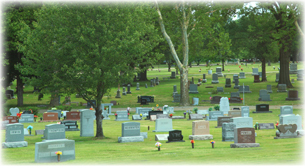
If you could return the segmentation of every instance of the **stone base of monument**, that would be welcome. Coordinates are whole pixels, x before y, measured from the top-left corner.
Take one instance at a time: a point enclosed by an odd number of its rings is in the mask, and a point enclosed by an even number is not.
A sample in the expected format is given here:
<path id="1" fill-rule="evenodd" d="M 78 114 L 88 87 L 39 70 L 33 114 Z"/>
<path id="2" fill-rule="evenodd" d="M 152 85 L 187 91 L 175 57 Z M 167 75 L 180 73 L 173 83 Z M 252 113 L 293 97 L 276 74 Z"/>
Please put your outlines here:
<path id="1" fill-rule="evenodd" d="M 140 132 L 140 136 L 143 136 L 144 139 L 148 138 L 148 136 L 147 132 Z"/>
<path id="2" fill-rule="evenodd" d="M 239 89 L 239 85 L 235 85 L 234 88 L 235 89 Z"/>
<path id="3" fill-rule="evenodd" d="M 42 121 L 37 121 L 40 122 L 60 122 L 62 120 L 40 120 Z"/>
<path id="4" fill-rule="evenodd" d="M 118 142 L 120 143 L 135 142 L 143 142 L 144 141 L 144 137 L 142 136 L 128 136 L 126 137 L 118 137 Z"/>
<path id="5" fill-rule="evenodd" d="M 200 82 L 205 83 L 207 82 L 207 79 L 201 79 L 203 80 Z"/>
<path id="6" fill-rule="evenodd" d="M 297 130 L 298 135 L 304 136 L 304 132 L 305 134 L 304 130 Z"/>
<path id="7" fill-rule="evenodd" d="M 189 91 L 189 94 L 198 94 L 200 92 L 196 91 Z"/>
<path id="8" fill-rule="evenodd" d="M 153 130 L 153 132 L 168 132 L 174 130 L 172 129 L 170 130 Z"/>
<path id="9" fill-rule="evenodd" d="M 212 80 L 212 82 L 210 83 L 214 84 L 218 84 L 219 83 L 218 79 L 216 82 L 216 80 Z"/>
<path id="10" fill-rule="evenodd" d="M 258 143 L 233 143 L 235 144 L 230 144 L 230 147 L 233 148 L 243 148 L 256 147 L 260 147 L 260 144 Z"/>
<path id="11" fill-rule="evenodd" d="M 251 113 L 272 113 L 272 111 L 254 111 Z"/>
<path id="12" fill-rule="evenodd" d="M 3 142 L 2 144 L 2 148 L 14 148 L 23 147 L 27 147 L 28 146 L 28 142 L 26 141 L 20 141 L 16 142 Z"/>
<path id="13" fill-rule="evenodd" d="M 213 135 L 208 134 L 206 135 L 189 135 L 189 140 L 202 140 L 213 139 Z"/>
<path id="14" fill-rule="evenodd" d="M 230 87 L 231 89 L 231 84 L 225 84 L 225 88 L 229 88 Z"/>

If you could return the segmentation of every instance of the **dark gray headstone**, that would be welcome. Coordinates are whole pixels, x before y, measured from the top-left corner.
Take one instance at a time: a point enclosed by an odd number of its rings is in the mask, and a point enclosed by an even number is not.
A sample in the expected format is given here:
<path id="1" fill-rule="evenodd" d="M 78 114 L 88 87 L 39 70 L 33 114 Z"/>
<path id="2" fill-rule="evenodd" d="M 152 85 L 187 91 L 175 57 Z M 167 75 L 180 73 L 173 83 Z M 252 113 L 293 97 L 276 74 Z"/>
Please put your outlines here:
<path id="1" fill-rule="evenodd" d="M 140 136 L 140 123 L 138 122 L 124 122 L 126 123 L 122 123 L 122 137 L 131 136 Z"/>
<path id="2" fill-rule="evenodd" d="M 169 131 L 168 141 L 165 143 L 174 142 L 185 142 L 183 139 L 182 131 L 180 130 L 171 130 L 173 131 Z"/>

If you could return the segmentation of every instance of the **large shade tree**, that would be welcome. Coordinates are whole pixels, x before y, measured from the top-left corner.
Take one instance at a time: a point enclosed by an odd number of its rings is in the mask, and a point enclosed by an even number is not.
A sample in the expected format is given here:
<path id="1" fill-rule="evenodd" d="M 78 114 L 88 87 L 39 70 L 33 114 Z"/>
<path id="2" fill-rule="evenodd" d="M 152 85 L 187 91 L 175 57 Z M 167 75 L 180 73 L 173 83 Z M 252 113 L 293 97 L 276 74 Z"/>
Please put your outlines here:
<path id="1" fill-rule="evenodd" d="M 108 93 L 113 86 L 117 86 L 117 82 L 123 81 L 131 78 L 135 68 L 130 66 L 135 57 L 144 55 L 148 53 L 158 44 L 158 36 L 152 35 L 156 33 L 155 26 L 150 22 L 154 16 L 151 13 L 152 8 L 143 4 L 99 4 L 95 3 L 87 4 L 79 4 L 55 3 L 44 5 L 41 10 L 35 13 L 37 20 L 34 24 L 35 29 L 31 30 L 27 25 L 21 30 L 20 36 L 24 42 L 18 49 L 27 56 L 27 59 L 23 59 L 23 65 L 19 65 L 19 70 L 24 74 L 33 74 L 38 78 L 32 78 L 27 82 L 33 85 L 44 86 L 42 92 L 47 92 L 70 95 L 77 93 L 85 100 L 89 102 L 96 112 L 96 137 L 104 137 L 102 122 L 102 110 L 100 109 L 103 96 Z M 143 40 L 144 35 L 151 35 L 151 40 Z M 91 102 L 96 99 L 96 105 Z"/>

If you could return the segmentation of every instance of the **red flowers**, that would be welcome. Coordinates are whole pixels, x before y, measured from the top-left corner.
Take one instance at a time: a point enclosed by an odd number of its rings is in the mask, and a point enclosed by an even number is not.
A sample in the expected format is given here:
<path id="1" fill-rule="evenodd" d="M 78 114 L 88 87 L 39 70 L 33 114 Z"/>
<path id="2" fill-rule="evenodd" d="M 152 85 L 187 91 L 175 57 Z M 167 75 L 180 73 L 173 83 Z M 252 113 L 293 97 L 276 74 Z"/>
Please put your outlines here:
<path id="1" fill-rule="evenodd" d="M 21 117 L 21 113 L 17 113 L 17 117 L 21 118 L 19 117 Z"/>
<path id="2" fill-rule="evenodd" d="M 174 114 L 170 114 L 170 117 L 174 116 L 172 115 Z"/>
<path id="3" fill-rule="evenodd" d="M 192 144 L 196 142 L 193 140 L 190 141 Z"/>

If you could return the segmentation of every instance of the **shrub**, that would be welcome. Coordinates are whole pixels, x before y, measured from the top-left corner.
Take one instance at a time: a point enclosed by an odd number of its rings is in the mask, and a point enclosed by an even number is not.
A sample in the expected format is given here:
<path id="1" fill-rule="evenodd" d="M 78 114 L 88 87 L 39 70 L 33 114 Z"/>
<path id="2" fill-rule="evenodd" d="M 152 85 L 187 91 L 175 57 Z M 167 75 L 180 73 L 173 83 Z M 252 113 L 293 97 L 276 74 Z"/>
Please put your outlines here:
<path id="1" fill-rule="evenodd" d="M 213 108 L 211 107 L 210 106 L 209 111 L 212 111 Z"/>
<path id="2" fill-rule="evenodd" d="M 220 106 L 219 105 L 215 105 L 214 108 L 216 111 L 219 111 Z"/>

